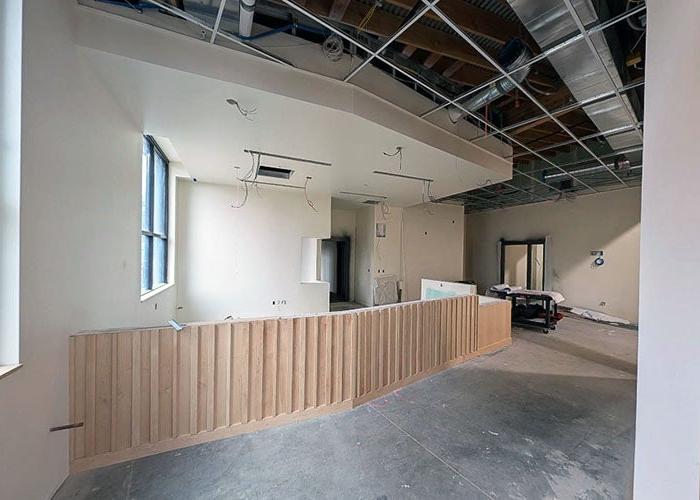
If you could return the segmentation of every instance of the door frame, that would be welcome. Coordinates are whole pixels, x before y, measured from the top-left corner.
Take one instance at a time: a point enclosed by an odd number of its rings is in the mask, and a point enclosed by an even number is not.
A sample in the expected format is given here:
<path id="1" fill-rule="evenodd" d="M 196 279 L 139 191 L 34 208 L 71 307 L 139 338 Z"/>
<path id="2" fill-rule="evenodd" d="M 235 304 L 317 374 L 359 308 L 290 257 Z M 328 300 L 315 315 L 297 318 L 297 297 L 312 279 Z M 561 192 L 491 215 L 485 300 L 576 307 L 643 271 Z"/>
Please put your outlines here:
<path id="1" fill-rule="evenodd" d="M 532 257 L 532 245 L 543 245 L 542 285 L 544 291 L 546 288 L 546 253 L 547 251 L 546 238 L 542 238 L 523 240 L 507 240 L 501 237 L 500 242 L 500 258 L 499 283 L 504 283 L 505 273 L 505 246 L 523 245 L 527 245 L 527 260 L 526 285 L 527 289 L 531 289 L 532 283 L 531 263 Z"/>

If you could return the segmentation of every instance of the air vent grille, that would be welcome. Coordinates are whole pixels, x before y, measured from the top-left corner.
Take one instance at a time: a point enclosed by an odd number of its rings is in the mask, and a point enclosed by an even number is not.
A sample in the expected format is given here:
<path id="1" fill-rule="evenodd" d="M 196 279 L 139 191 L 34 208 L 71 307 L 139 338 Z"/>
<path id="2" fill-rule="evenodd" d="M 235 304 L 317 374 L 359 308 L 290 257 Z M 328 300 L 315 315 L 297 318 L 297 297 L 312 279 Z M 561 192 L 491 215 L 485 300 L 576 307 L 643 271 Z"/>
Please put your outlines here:
<path id="1" fill-rule="evenodd" d="M 267 166 L 261 165 L 258 169 L 258 176 L 268 177 L 280 179 L 290 179 L 294 172 L 293 170 L 280 167 Z"/>

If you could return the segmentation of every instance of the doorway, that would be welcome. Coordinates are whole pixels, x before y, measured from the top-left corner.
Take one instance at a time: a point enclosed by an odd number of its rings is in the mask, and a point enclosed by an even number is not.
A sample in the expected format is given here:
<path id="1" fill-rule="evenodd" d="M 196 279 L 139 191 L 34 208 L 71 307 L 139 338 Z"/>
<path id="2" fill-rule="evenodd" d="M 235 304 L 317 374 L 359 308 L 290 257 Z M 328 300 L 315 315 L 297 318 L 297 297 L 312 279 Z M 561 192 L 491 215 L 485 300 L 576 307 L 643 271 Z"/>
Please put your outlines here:
<path id="1" fill-rule="evenodd" d="M 321 273 L 321 280 L 329 282 L 330 298 L 330 302 L 350 302 L 350 238 L 346 237 L 333 237 L 331 238 L 322 240 L 321 249 L 322 262 Z"/>
<path id="2" fill-rule="evenodd" d="M 502 240 L 501 246 L 500 282 L 532 290 L 544 290 L 545 284 L 545 240 L 541 239 L 517 241 Z"/>

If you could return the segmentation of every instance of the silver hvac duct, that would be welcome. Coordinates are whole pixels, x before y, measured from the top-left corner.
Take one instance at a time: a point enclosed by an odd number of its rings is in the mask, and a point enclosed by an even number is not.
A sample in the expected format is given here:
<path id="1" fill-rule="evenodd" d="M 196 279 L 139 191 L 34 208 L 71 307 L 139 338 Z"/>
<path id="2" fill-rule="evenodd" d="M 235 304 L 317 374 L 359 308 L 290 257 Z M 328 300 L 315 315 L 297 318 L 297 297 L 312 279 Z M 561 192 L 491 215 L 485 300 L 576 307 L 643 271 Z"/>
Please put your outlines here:
<path id="1" fill-rule="evenodd" d="M 244 38 L 251 36 L 254 13 L 256 4 L 256 0 L 240 0 L 239 19 L 239 36 Z"/>
<path id="2" fill-rule="evenodd" d="M 547 57 L 578 103 L 594 96 L 609 93 L 611 97 L 586 106 L 582 108 L 600 131 L 619 128 L 632 123 L 628 109 L 632 109 L 628 97 L 622 94 L 623 103 L 615 95 L 615 86 L 622 87 L 623 83 L 614 61 L 604 33 L 598 32 L 589 36 L 600 57 L 600 61 L 584 41 L 577 42 Z M 560 41 L 578 33 L 578 28 L 565 3 L 560 0 L 508 0 L 510 5 L 543 51 Z M 641 141 L 638 132 L 634 128 L 627 132 L 606 138 L 612 149 L 617 150 L 640 145 Z M 590 0 L 572 0 L 572 4 L 585 27 L 599 22 L 596 10 Z M 641 153 L 637 153 L 628 158 L 634 162 L 641 162 Z M 601 66 L 601 59 L 605 67 Z"/>
<path id="3" fill-rule="evenodd" d="M 502 78 L 464 102 L 462 106 L 472 112 L 480 109 L 516 88 L 514 83 L 508 79 Z M 498 60 L 505 68 L 509 72 L 515 68 L 526 63 L 532 56 L 530 51 L 524 43 L 519 39 L 511 39 L 503 48 L 499 54 Z M 516 72 L 511 75 L 513 79 L 520 83 L 526 78 L 531 68 L 528 66 Z M 455 106 L 450 106 L 448 110 L 451 119 L 454 123 L 463 116 L 464 112 Z"/>

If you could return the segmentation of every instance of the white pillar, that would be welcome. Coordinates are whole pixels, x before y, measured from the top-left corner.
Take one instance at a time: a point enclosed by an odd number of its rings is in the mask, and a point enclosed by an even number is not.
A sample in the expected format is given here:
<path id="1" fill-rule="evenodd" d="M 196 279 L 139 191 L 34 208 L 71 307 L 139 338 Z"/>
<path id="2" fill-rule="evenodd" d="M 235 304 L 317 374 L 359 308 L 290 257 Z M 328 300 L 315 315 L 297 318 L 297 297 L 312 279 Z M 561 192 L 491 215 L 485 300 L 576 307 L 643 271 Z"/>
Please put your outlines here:
<path id="1" fill-rule="evenodd" d="M 700 2 L 696 0 L 649 0 L 646 68 L 644 168 L 642 195 L 640 277 L 640 315 L 634 491 L 636 499 L 698 499 L 700 495 L 700 304 L 698 297 L 700 278 Z"/>

